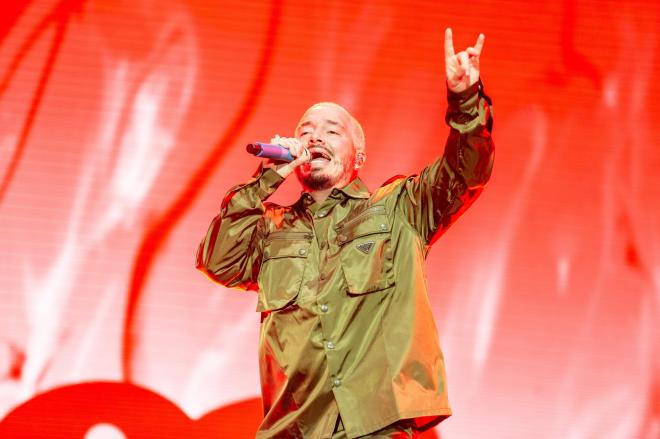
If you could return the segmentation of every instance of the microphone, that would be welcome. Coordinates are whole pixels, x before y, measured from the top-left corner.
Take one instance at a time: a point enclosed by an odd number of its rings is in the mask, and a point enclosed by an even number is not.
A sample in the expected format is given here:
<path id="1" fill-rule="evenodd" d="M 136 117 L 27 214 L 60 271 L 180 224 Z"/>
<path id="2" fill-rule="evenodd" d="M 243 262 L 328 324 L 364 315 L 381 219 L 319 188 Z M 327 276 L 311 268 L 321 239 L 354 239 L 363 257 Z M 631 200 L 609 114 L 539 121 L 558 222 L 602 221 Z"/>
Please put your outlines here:
<path id="1" fill-rule="evenodd" d="M 246 148 L 247 152 L 256 156 L 271 159 L 276 161 L 289 162 L 293 161 L 294 159 L 289 150 L 281 145 L 256 142 L 247 144 Z"/>

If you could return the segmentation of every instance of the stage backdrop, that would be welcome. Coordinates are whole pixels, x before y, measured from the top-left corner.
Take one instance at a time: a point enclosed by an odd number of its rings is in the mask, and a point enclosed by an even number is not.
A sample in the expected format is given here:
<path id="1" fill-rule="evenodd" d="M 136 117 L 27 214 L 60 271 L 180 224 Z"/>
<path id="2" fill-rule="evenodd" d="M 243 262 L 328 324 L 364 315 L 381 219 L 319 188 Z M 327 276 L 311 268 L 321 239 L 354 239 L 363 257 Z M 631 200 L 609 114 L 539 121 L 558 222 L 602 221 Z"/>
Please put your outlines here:
<path id="1" fill-rule="evenodd" d="M 368 159 L 361 175 L 372 190 L 394 174 L 414 174 L 441 153 L 448 130 L 443 121 L 446 106 L 442 48 L 444 28 L 453 27 L 457 50 L 473 44 L 479 32 L 486 34 L 481 77 L 494 102 L 496 157 L 493 177 L 480 199 L 433 247 L 427 262 L 430 297 L 446 359 L 454 415 L 429 435 L 444 438 L 656 438 L 659 434 L 660 165 L 659 44 L 660 3 L 645 1 L 356 1 L 12 0 L 3 3 L 0 19 L 0 414 L 2 437 L 252 437 L 260 417 L 257 345 L 259 321 L 254 293 L 228 290 L 209 281 L 193 267 L 196 249 L 226 190 L 250 177 L 259 162 L 245 153 L 245 143 L 291 133 L 302 112 L 313 102 L 332 100 L 350 108 L 366 129 Z M 291 178 L 272 200 L 291 204 L 300 192 Z"/>

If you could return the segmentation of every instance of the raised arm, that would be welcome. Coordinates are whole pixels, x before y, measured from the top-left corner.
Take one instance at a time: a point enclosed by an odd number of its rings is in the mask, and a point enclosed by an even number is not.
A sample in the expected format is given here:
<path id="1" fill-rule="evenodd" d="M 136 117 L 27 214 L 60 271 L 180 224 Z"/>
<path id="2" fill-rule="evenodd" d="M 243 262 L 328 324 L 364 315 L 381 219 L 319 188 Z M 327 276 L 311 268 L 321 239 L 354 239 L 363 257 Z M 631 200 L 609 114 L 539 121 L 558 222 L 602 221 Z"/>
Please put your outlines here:
<path id="1" fill-rule="evenodd" d="M 484 44 L 485 36 L 480 34 L 474 47 L 470 47 L 458 53 L 454 51 L 451 28 L 445 31 L 445 66 L 448 91 L 448 106 L 445 118 L 450 130 L 443 155 L 417 175 L 407 178 L 403 183 L 398 202 L 398 209 L 418 232 L 426 244 L 430 244 L 465 211 L 482 191 L 491 174 L 494 148 L 491 136 L 492 124 L 490 98 L 484 94 L 479 75 L 479 58 Z"/>

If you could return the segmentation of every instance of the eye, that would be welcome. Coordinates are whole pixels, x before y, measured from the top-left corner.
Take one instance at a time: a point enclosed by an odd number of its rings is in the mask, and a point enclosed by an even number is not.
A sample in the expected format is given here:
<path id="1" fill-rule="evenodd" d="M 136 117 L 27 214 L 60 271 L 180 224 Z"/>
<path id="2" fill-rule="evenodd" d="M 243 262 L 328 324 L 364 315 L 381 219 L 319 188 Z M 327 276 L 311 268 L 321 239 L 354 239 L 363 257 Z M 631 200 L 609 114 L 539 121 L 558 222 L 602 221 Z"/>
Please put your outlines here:
<path id="1" fill-rule="evenodd" d="M 308 131 L 304 131 L 300 133 L 300 137 L 301 136 L 309 135 L 311 133 Z"/>
<path id="2" fill-rule="evenodd" d="M 339 133 L 335 131 L 329 130 L 331 131 L 328 131 L 329 134 L 338 135 L 339 135 Z"/>

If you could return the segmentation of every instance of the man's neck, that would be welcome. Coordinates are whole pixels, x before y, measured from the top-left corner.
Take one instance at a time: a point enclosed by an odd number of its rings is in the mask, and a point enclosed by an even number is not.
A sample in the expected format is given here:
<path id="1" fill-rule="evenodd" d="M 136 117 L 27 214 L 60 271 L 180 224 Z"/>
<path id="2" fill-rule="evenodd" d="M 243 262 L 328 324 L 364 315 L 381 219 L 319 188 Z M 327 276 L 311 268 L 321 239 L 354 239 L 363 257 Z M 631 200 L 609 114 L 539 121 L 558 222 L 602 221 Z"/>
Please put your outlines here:
<path id="1" fill-rule="evenodd" d="M 316 203 L 320 204 L 324 202 L 335 188 L 336 187 L 331 187 L 331 188 L 320 190 L 308 190 L 309 193 L 315 201 Z"/>
<path id="2" fill-rule="evenodd" d="M 352 174 L 354 175 L 347 176 L 337 183 L 331 187 L 326 189 L 312 189 L 303 185 L 304 191 L 309 193 L 315 201 L 320 204 L 324 202 L 332 192 L 335 189 L 341 189 L 345 187 L 352 181 L 357 177 L 357 173 Z"/>

